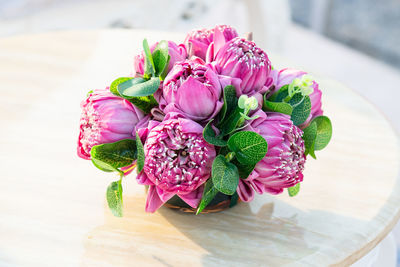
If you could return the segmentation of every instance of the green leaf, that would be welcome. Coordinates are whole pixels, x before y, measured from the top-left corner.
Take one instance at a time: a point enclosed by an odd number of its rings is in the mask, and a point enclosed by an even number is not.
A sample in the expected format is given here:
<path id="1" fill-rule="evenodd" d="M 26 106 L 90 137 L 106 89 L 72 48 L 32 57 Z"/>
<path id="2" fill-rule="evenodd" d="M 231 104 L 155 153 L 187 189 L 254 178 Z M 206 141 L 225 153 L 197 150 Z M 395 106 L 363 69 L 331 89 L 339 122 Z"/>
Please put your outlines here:
<path id="1" fill-rule="evenodd" d="M 137 163 L 136 161 L 137 167 L 137 172 L 139 173 L 143 170 L 145 159 L 144 148 L 140 138 L 138 134 L 139 133 L 136 133 L 136 137 L 137 155 Z"/>
<path id="2" fill-rule="evenodd" d="M 95 166 L 110 171 L 116 171 L 115 169 L 130 165 L 137 158 L 137 154 L 136 145 L 135 141 L 130 139 L 126 139 L 112 143 L 109 143 L 93 146 L 91 150 L 91 157 L 93 162 Z"/>
<path id="3" fill-rule="evenodd" d="M 239 121 L 241 118 L 241 114 L 243 111 L 243 109 L 241 109 L 238 107 L 236 107 L 234 111 L 225 119 L 220 123 L 219 122 L 218 127 L 221 131 L 221 136 L 225 136 L 230 134 L 234 131 L 235 131 Z"/>
<path id="4" fill-rule="evenodd" d="M 91 160 L 94 166 L 101 170 L 105 172 L 117 172 L 121 173 L 123 172 L 116 168 L 115 168 L 109 164 L 104 162 L 100 160 L 98 160 L 94 158 L 91 159 Z"/>
<path id="5" fill-rule="evenodd" d="M 317 135 L 317 123 L 313 121 L 313 122 L 309 123 L 311 124 L 303 130 L 303 135 L 302 137 L 304 141 L 305 147 L 305 153 L 306 155 L 309 154 L 315 159 L 316 159 L 315 152 L 314 154 L 315 147 L 314 149 L 315 142 Z"/>
<path id="6" fill-rule="evenodd" d="M 290 197 L 292 197 L 298 194 L 298 193 L 300 189 L 300 183 L 298 183 L 292 187 L 289 187 L 288 189 L 288 193 Z"/>
<path id="7" fill-rule="evenodd" d="M 155 72 L 155 67 L 151 52 L 146 38 L 143 41 L 143 47 L 145 55 L 145 68 L 144 66 L 145 72 L 145 76 L 148 77 L 154 76 Z"/>
<path id="8" fill-rule="evenodd" d="M 311 101 L 309 97 L 310 96 L 302 96 L 301 93 L 298 93 L 293 96 L 293 98 L 288 102 L 293 106 L 293 110 L 291 115 L 291 119 L 296 126 L 297 126 L 305 122 L 309 116 L 311 111 Z M 303 101 L 299 102 L 298 101 L 300 97 Z M 297 104 L 292 104 L 295 103 Z"/>
<path id="9" fill-rule="evenodd" d="M 130 99 L 134 97 L 138 97 L 149 96 L 156 92 L 160 85 L 160 79 L 157 77 L 152 77 L 151 79 L 140 83 L 135 83 L 135 79 L 126 81 L 118 85 L 118 91 L 121 96 L 127 99 Z M 139 79 L 141 78 L 136 78 Z"/>
<path id="10" fill-rule="evenodd" d="M 269 101 L 276 102 L 282 102 L 288 95 L 288 91 L 289 85 L 284 85 L 268 99 Z"/>
<path id="11" fill-rule="evenodd" d="M 168 42 L 164 40 L 161 40 L 157 45 L 152 54 L 152 58 L 154 63 L 155 69 L 155 74 L 156 76 L 160 76 L 168 63 L 169 54 L 168 53 Z"/>
<path id="12" fill-rule="evenodd" d="M 160 80 L 164 80 L 168 73 L 168 69 L 169 63 L 171 58 L 169 54 L 168 57 L 167 62 L 164 68 L 160 74 L 159 76 Z"/>
<path id="13" fill-rule="evenodd" d="M 293 108 L 290 104 L 283 102 L 274 102 L 264 99 L 263 108 L 264 111 L 270 111 L 282 113 L 287 115 L 291 115 L 293 110 Z"/>
<path id="14" fill-rule="evenodd" d="M 214 160 L 212 166 L 212 181 L 216 189 L 222 193 L 228 195 L 233 195 L 236 191 L 238 184 L 239 180 L 239 176 L 237 167 L 233 164 L 227 161 L 224 156 L 218 155 Z"/>
<path id="15" fill-rule="evenodd" d="M 225 156 L 229 153 L 230 153 L 230 151 L 226 145 L 225 147 L 221 147 L 219 150 L 219 153 L 217 153 Z"/>
<path id="16" fill-rule="evenodd" d="M 114 216 L 121 217 L 123 216 L 123 208 L 122 189 L 121 180 L 117 181 L 115 181 L 110 184 L 107 189 L 106 193 L 106 197 L 108 205 L 110 209 Z"/>
<path id="17" fill-rule="evenodd" d="M 228 146 L 230 150 L 236 153 L 236 157 L 238 161 L 242 164 L 247 165 L 253 165 L 257 164 L 260 160 L 264 158 L 268 150 L 268 145 L 265 139 L 260 135 L 254 132 L 248 131 L 242 131 L 234 134 L 229 138 L 228 142 Z"/>
<path id="18" fill-rule="evenodd" d="M 213 118 L 207 124 L 204 129 L 203 132 L 203 137 L 205 141 L 213 145 L 218 146 L 225 146 L 227 145 L 227 141 L 222 139 L 222 137 L 220 136 L 218 137 L 214 131 L 214 130 L 212 127 Z"/>
<path id="19" fill-rule="evenodd" d="M 199 205 L 197 210 L 196 215 L 200 213 L 204 208 L 208 206 L 209 203 L 214 199 L 218 192 L 218 191 L 214 186 L 212 180 L 213 179 L 208 179 L 208 180 L 205 185 L 201 201 Z"/>
<path id="20" fill-rule="evenodd" d="M 121 77 L 119 78 L 118 78 L 111 83 L 110 88 L 111 93 L 112 93 L 117 96 L 121 96 L 120 95 L 118 91 L 118 85 L 129 80 L 135 79 L 131 82 L 137 83 L 140 83 L 146 81 L 142 78 L 138 78 L 126 77 Z"/>
<path id="21" fill-rule="evenodd" d="M 93 93 L 93 90 L 90 90 L 86 95 L 86 97 L 89 97 L 90 94 Z"/>
<path id="22" fill-rule="evenodd" d="M 305 122 L 309 116 L 311 111 L 311 101 L 309 96 L 304 96 L 300 93 L 296 93 L 287 103 L 291 105 L 293 109 L 291 113 L 291 119 L 295 125 L 299 125 Z M 288 91 L 289 85 L 285 85 L 280 88 L 280 90 L 270 97 L 268 101 L 276 102 L 280 102 L 284 103 L 283 101 L 288 95 Z M 283 113 L 285 112 L 277 111 Z"/>
<path id="23" fill-rule="evenodd" d="M 151 109 L 159 105 L 158 104 L 158 103 L 153 96 L 154 95 L 149 95 L 151 96 L 135 97 L 128 100 L 140 109 L 146 114 L 150 113 Z"/>
<path id="24" fill-rule="evenodd" d="M 248 178 L 248 177 L 254 169 L 255 168 L 255 164 L 241 164 L 237 159 L 233 159 L 231 162 L 238 168 L 239 176 L 240 178 L 244 179 Z"/>
<path id="25" fill-rule="evenodd" d="M 312 120 L 317 124 L 317 134 L 314 147 L 315 150 L 321 150 L 327 146 L 332 136 L 332 126 L 331 122 L 329 118 L 325 116 L 319 116 Z"/>
<path id="26" fill-rule="evenodd" d="M 229 85 L 225 87 L 223 91 L 223 97 L 224 103 L 219 114 L 219 121 L 222 122 L 225 118 L 226 114 L 231 114 L 233 110 L 237 107 L 238 100 L 236 94 L 236 90 L 234 86 L 230 85 Z"/>

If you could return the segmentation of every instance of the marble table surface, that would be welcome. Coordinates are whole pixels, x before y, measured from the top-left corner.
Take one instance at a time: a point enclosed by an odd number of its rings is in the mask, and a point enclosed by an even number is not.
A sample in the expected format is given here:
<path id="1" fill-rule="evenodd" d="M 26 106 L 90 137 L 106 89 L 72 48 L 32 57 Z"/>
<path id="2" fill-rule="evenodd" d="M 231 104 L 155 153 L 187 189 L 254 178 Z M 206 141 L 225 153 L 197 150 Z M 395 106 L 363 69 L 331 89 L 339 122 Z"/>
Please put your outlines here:
<path id="1" fill-rule="evenodd" d="M 194 266 L 247 265 L 323 266 L 328 265 L 344 266 L 352 263 L 367 253 L 389 233 L 400 217 L 399 144 L 396 134 L 389 123 L 374 106 L 340 83 L 325 77 L 320 68 L 314 72 L 323 89 L 324 111 L 331 117 L 334 127 L 334 135 L 329 147 L 318 154 L 318 161 L 308 160 L 301 192 L 297 197 L 291 198 L 284 194 L 277 196 L 259 196 L 249 204 L 242 203 L 231 209 L 217 214 L 194 216 L 162 208 L 156 214 L 145 214 L 144 209 L 145 198 L 143 188 L 136 184 L 133 174 L 124 180 L 124 218 L 114 218 L 105 204 L 105 188 L 116 177 L 101 172 L 75 155 L 80 110 L 79 103 L 89 89 L 106 87 L 114 78 L 131 74 L 133 55 L 140 50 L 141 41 L 145 36 L 151 41 L 162 39 L 182 40 L 182 34 L 163 33 L 135 30 L 104 30 L 100 31 L 70 31 L 12 37 L 0 39 L 0 118 L 2 127 L 0 133 L 0 160 L 2 168 L 2 186 L 0 190 L 0 266 L 125 266 L 150 264 L 164 266 L 190 265 Z M 273 66 L 282 67 L 289 62 L 282 57 L 272 55 Z"/>

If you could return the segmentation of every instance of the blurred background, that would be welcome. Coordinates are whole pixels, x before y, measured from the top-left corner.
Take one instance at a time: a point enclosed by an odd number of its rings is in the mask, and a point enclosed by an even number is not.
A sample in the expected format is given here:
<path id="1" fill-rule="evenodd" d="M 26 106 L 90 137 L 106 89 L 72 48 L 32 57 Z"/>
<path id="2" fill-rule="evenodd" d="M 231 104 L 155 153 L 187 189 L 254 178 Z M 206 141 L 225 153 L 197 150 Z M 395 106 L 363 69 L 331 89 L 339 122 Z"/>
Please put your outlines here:
<path id="1" fill-rule="evenodd" d="M 0 39 L 15 35 L 44 33 L 49 31 L 115 28 L 125 28 L 183 32 L 200 27 L 210 27 L 216 24 L 229 24 L 237 28 L 239 33 L 253 32 L 255 41 L 275 57 L 279 57 L 281 62 L 285 62 L 287 66 L 297 67 L 338 80 L 353 89 L 373 103 L 386 115 L 398 132 L 400 131 L 400 87 L 400 0 L 221 0 L 4 0 L 0 0 Z M 400 229 L 398 225 L 389 239 L 400 244 Z"/>
<path id="2" fill-rule="evenodd" d="M 25 33 L 35 33 L 49 30 L 102 28 L 106 27 L 117 28 L 143 28 L 174 31 L 186 31 L 195 27 L 213 25 L 217 23 L 227 23 L 236 25 L 242 31 L 254 30 L 255 26 L 261 26 L 257 30 L 273 27 L 270 31 L 276 29 L 280 33 L 286 29 L 290 20 L 297 24 L 321 35 L 349 46 L 400 69 L 400 0 L 394 0 L 332 0 L 268 0 L 264 1 L 250 0 L 170 0 L 166 1 L 152 0 L 6 0 L 0 0 L 0 36 L 6 36 Z M 153 15 L 157 19 L 149 20 L 147 14 Z"/>
<path id="3" fill-rule="evenodd" d="M 271 55 L 287 60 L 286 65 L 303 69 L 330 77 L 352 88 L 375 104 L 389 119 L 398 132 L 400 131 L 400 106 L 397 102 L 400 97 L 398 86 L 400 82 L 400 0 L 297 0 L 112 0 L 0 0 L 0 37 L 64 30 L 115 28 L 127 28 L 185 32 L 193 28 L 210 27 L 216 24 L 229 24 L 237 28 L 239 33 L 253 32 L 255 41 Z"/>

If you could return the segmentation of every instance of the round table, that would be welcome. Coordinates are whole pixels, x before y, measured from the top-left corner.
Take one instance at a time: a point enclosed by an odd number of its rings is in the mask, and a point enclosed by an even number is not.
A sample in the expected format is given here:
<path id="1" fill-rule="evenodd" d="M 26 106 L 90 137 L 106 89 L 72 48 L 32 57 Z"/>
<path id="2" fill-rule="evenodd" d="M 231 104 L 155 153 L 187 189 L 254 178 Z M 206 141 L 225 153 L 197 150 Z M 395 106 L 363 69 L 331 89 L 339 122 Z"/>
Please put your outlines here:
<path id="1" fill-rule="evenodd" d="M 183 34 L 178 34 L 133 30 L 104 30 L 100 31 L 71 31 L 19 36 L 0 40 L 0 126 L 0 160 L 2 168 L 0 194 L 0 265 L 21 266 L 89 266 L 139 266 L 148 265 L 173 266 L 232 266 L 236 265 L 301 266 L 349 265 L 373 249 L 390 231 L 400 217 L 399 142 L 387 120 L 373 105 L 339 83 L 324 77 L 316 77 L 323 92 L 324 112 L 331 118 L 334 129 L 332 141 L 325 150 L 317 153 L 318 160 L 307 159 L 305 177 L 299 196 L 290 199 L 286 193 L 276 196 L 267 195 L 257 196 L 252 203 L 240 203 L 235 207 L 220 213 L 194 216 L 163 208 L 153 214 L 144 213 L 145 197 L 143 187 L 136 184 L 134 174 L 124 179 L 124 218 L 116 218 L 110 212 L 105 201 L 105 189 L 116 176 L 98 171 L 90 162 L 79 159 L 76 154 L 76 145 L 80 112 L 79 103 L 90 89 L 107 87 L 115 78 L 131 74 L 133 56 L 140 50 L 142 38 L 147 38 L 151 42 L 162 39 L 183 40 Z M 272 54 L 273 65 L 280 69 L 282 60 Z"/>

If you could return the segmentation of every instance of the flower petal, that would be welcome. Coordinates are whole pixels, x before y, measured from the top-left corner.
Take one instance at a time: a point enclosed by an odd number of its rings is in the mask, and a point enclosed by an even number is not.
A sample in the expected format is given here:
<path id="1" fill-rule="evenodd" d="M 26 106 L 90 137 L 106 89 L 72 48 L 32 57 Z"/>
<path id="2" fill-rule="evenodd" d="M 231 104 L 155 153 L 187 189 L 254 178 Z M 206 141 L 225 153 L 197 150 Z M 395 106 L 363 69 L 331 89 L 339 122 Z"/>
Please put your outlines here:
<path id="1" fill-rule="evenodd" d="M 237 192 L 239 196 L 240 199 L 245 202 L 249 202 L 253 200 L 254 198 L 254 191 L 251 187 L 245 180 L 241 179 L 239 181 L 238 189 L 237 187 Z"/>
<path id="2" fill-rule="evenodd" d="M 149 188 L 147 195 L 145 210 L 146 212 L 150 212 L 153 213 L 163 205 L 164 203 L 161 199 L 158 194 L 155 186 L 154 185 L 150 185 Z"/>
<path id="3" fill-rule="evenodd" d="M 185 202 L 193 208 L 197 208 L 199 204 L 203 194 L 204 186 L 200 186 L 200 187 L 193 191 L 187 194 L 178 194 L 179 197 Z"/>

